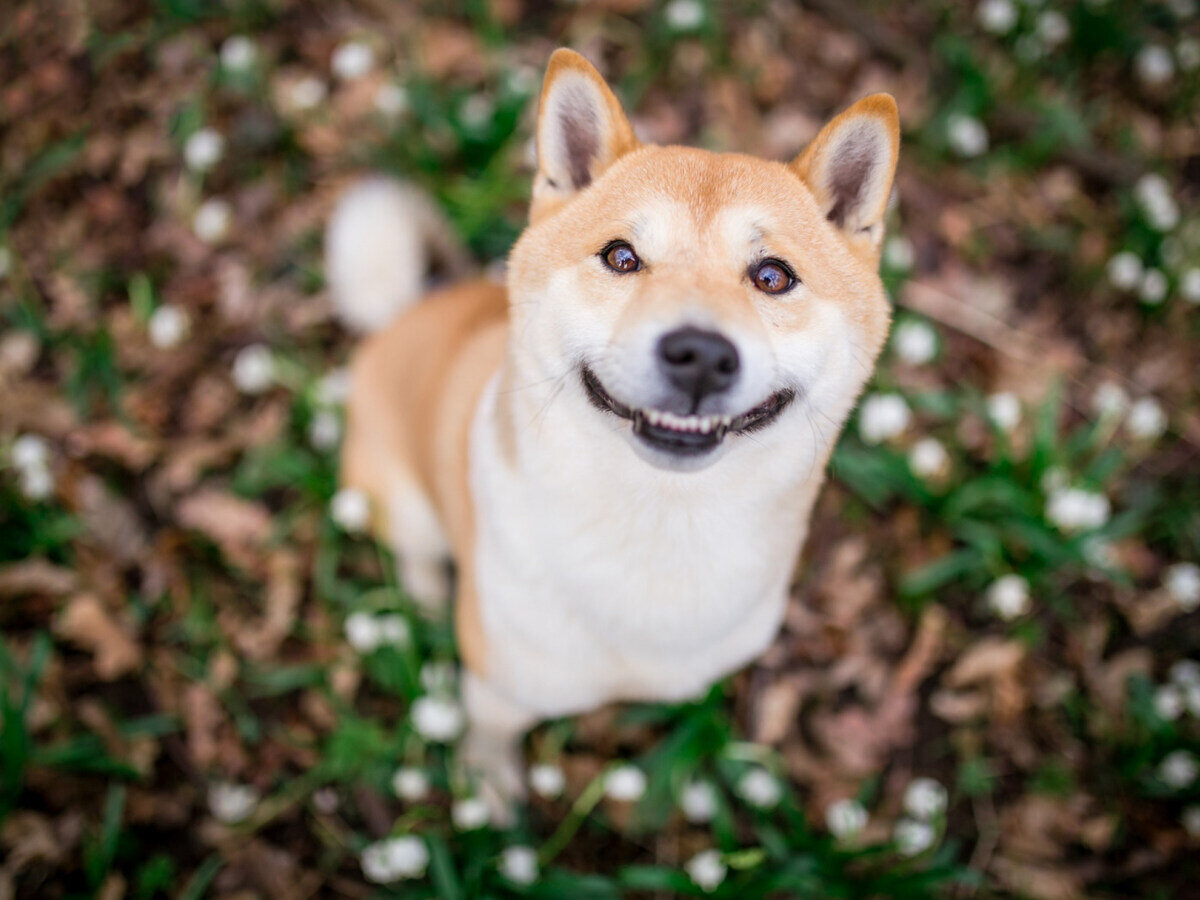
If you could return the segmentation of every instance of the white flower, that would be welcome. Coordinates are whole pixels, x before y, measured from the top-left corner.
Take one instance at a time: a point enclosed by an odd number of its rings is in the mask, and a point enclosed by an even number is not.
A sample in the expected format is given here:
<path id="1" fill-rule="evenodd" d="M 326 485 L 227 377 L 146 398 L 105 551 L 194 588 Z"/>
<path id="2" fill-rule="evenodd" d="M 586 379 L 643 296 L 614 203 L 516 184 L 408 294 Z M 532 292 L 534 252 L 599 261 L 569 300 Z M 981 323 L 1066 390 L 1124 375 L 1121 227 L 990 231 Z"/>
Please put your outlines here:
<path id="1" fill-rule="evenodd" d="M 433 694 L 446 694 L 454 691 L 457 679 L 457 669 L 453 662 L 445 660 L 424 662 L 419 673 L 419 681 L 426 692 Z"/>
<path id="2" fill-rule="evenodd" d="M 392 788 L 397 797 L 409 802 L 418 802 L 426 799 L 430 790 L 430 783 L 426 772 L 420 768 L 410 767 L 400 767 L 394 774 L 391 781 Z"/>
<path id="3" fill-rule="evenodd" d="M 259 794 L 253 787 L 225 782 L 217 782 L 209 786 L 208 797 L 209 810 L 218 821 L 227 824 L 235 824 L 245 821 L 254 812 L 259 800 Z"/>
<path id="4" fill-rule="evenodd" d="M 232 377 L 235 384 L 245 394 L 260 394 L 270 388 L 274 380 L 275 364 L 270 350 L 265 344 L 252 344 L 241 349 L 235 358 L 232 370 Z"/>
<path id="5" fill-rule="evenodd" d="M 315 109 L 323 102 L 327 94 L 327 86 L 323 81 L 315 76 L 310 75 L 304 77 L 297 81 L 291 86 L 288 97 L 288 102 L 293 109 L 299 112 L 307 112 Z"/>
<path id="6" fill-rule="evenodd" d="M 1114 255 L 1107 264 L 1107 273 L 1110 283 L 1118 289 L 1126 291 L 1131 290 L 1139 285 L 1142 277 L 1143 265 L 1141 258 L 1131 251 L 1123 251 Z"/>
<path id="7" fill-rule="evenodd" d="M 890 237 L 886 242 L 883 251 L 883 260 L 888 267 L 897 271 L 907 272 L 912 269 L 915 261 L 915 254 L 913 246 L 909 239 L 901 235 Z"/>
<path id="8" fill-rule="evenodd" d="M 1200 686 L 1200 662 L 1190 659 L 1183 659 L 1173 664 L 1169 672 L 1169 677 L 1172 683 L 1182 688 L 1194 686 Z"/>
<path id="9" fill-rule="evenodd" d="M 646 777 L 644 772 L 635 765 L 625 763 L 617 765 L 606 774 L 604 784 L 605 793 L 610 799 L 621 802 L 631 802 L 639 800 L 646 791 Z"/>
<path id="10" fill-rule="evenodd" d="M 362 654 L 373 652 L 382 643 L 383 637 L 376 617 L 369 613 L 360 611 L 351 614 L 345 620 L 344 629 L 347 639 L 353 649 Z"/>
<path id="11" fill-rule="evenodd" d="M 987 415 L 997 427 L 1006 432 L 1012 432 L 1019 423 L 1021 418 L 1021 404 L 1017 396 L 1011 392 L 1001 392 L 989 396 L 986 401 Z"/>
<path id="12" fill-rule="evenodd" d="M 529 771 L 529 781 L 532 791 L 539 796 L 549 800 L 561 796 L 565 788 L 565 776 L 563 770 L 558 765 L 547 763 L 539 763 L 532 766 Z"/>
<path id="13" fill-rule="evenodd" d="M 935 779 L 924 777 L 915 779 L 907 786 L 903 799 L 904 810 L 915 819 L 922 821 L 928 821 L 944 813 L 948 803 L 948 794 L 946 788 Z"/>
<path id="14" fill-rule="evenodd" d="M 1184 809 L 1181 818 L 1181 822 L 1188 835 L 1193 838 L 1200 838 L 1200 805 L 1192 805 Z"/>
<path id="15" fill-rule="evenodd" d="M 160 349 L 170 349 L 178 346 L 186 337 L 190 329 L 190 318 L 186 310 L 172 304 L 164 304 L 155 309 L 148 321 L 147 328 L 151 344 Z"/>
<path id="16" fill-rule="evenodd" d="M 1168 593 L 1185 612 L 1190 612 L 1200 608 L 1200 566 L 1189 562 L 1173 564 L 1167 569 L 1164 580 L 1164 585 Z"/>
<path id="17" fill-rule="evenodd" d="M 331 69 L 337 77 L 343 80 L 354 80 L 367 74 L 374 65 L 374 55 L 370 46 L 360 41 L 349 41 L 338 46 L 334 51 L 331 58 Z"/>
<path id="18" fill-rule="evenodd" d="M 911 857 L 923 853 L 934 845 L 936 838 L 936 834 L 933 827 L 926 822 L 905 819 L 898 822 L 895 827 L 893 836 L 897 849 L 902 855 Z"/>
<path id="19" fill-rule="evenodd" d="M 1152 88 L 1164 85 L 1171 80 L 1174 74 L 1174 61 L 1169 50 L 1159 45 L 1151 45 L 1144 46 L 1138 53 L 1134 62 L 1135 73 L 1139 80 L 1145 85 Z"/>
<path id="20" fill-rule="evenodd" d="M 331 450 L 337 446 L 341 438 L 341 422 L 336 413 L 326 408 L 315 412 L 309 424 L 307 432 L 309 442 L 316 450 L 324 452 Z"/>
<path id="21" fill-rule="evenodd" d="M 489 807 L 487 801 L 478 796 L 471 796 L 454 801 L 451 810 L 451 817 L 455 827 L 461 831 L 472 831 L 483 827 L 489 823 L 490 819 Z"/>
<path id="22" fill-rule="evenodd" d="M 1193 684 L 1182 687 L 1184 701 L 1184 705 L 1189 713 L 1194 717 L 1200 718 L 1200 684 Z"/>
<path id="23" fill-rule="evenodd" d="M 1180 277 L 1179 284 L 1179 293 L 1188 303 L 1200 305 L 1200 268 L 1190 268 L 1183 272 Z"/>
<path id="24" fill-rule="evenodd" d="M 1137 201 L 1152 227 L 1163 232 L 1172 230 L 1179 222 L 1180 215 L 1178 205 L 1171 191 L 1169 182 L 1159 174 L 1151 173 L 1141 177 L 1135 187 L 1134 193 Z"/>
<path id="25" fill-rule="evenodd" d="M 957 113 L 947 117 L 947 137 L 950 147 L 957 155 L 967 158 L 980 156 L 987 151 L 989 144 L 988 132 L 981 120 L 969 115 Z"/>
<path id="26" fill-rule="evenodd" d="M 46 441 L 38 435 L 27 433 L 17 437 L 11 446 L 10 457 L 13 466 L 19 470 L 41 467 L 45 467 L 49 460 L 49 447 Z"/>
<path id="27" fill-rule="evenodd" d="M 244 72 L 252 68 L 257 60 L 258 52 L 257 46 L 253 40 L 243 35 L 234 35 L 224 41 L 220 49 L 220 59 L 222 67 L 232 72 Z"/>
<path id="28" fill-rule="evenodd" d="M 1156 688 L 1153 697 L 1153 704 L 1157 717 L 1166 722 L 1175 721 L 1182 715 L 1185 701 L 1184 695 L 1180 688 L 1171 684 L 1165 684 Z"/>
<path id="29" fill-rule="evenodd" d="M 38 465 L 19 470 L 19 476 L 21 491 L 27 499 L 35 501 L 45 500 L 53 493 L 55 482 L 53 474 L 46 465 Z"/>
<path id="30" fill-rule="evenodd" d="M 509 93 L 522 96 L 531 94 L 537 90 L 540 84 L 540 75 L 536 68 L 526 65 L 521 65 L 507 72 L 504 80 L 505 90 Z"/>
<path id="31" fill-rule="evenodd" d="M 704 22 L 705 12 L 703 5 L 697 0 L 670 0 L 665 9 L 665 20 L 669 28 L 676 32 L 687 32 L 694 31 Z"/>
<path id="32" fill-rule="evenodd" d="M 325 375 L 316 383 L 313 393 L 315 403 L 325 406 L 339 406 L 344 404 L 349 395 L 350 387 L 350 373 L 344 366 L 332 370 Z"/>
<path id="33" fill-rule="evenodd" d="M 825 811 L 825 819 L 826 825 L 831 834 L 840 839 L 851 837 L 859 833 L 866 826 L 868 819 L 868 813 L 864 806 L 857 800 L 850 798 L 844 798 L 831 803 Z"/>
<path id="34" fill-rule="evenodd" d="M 202 128 L 191 135 L 187 140 L 184 147 L 184 159 L 187 166 L 194 171 L 203 173 L 213 168 L 221 159 L 224 151 L 225 141 L 222 135 L 212 128 Z"/>
<path id="35" fill-rule="evenodd" d="M 1168 422 L 1166 414 L 1159 402 L 1153 398 L 1148 397 L 1137 400 L 1131 405 L 1125 425 L 1131 436 L 1139 440 L 1153 440 L 1159 437 L 1166 430 Z"/>
<path id="36" fill-rule="evenodd" d="M 0 279 L 6 278 L 10 272 L 12 259 L 11 252 L 6 246 L 0 245 Z"/>
<path id="37" fill-rule="evenodd" d="M 232 210 L 228 202 L 219 198 L 212 198 L 203 202 L 198 209 L 193 219 L 193 231 L 200 240 L 206 243 L 213 244 L 217 243 L 224 239 L 229 233 L 232 221 Z"/>
<path id="38" fill-rule="evenodd" d="M 874 445 L 897 436 L 905 431 L 911 421 L 911 414 L 908 406 L 902 397 L 896 394 L 872 394 L 864 400 L 860 411 L 859 426 L 860 435 L 865 443 Z"/>
<path id="39" fill-rule="evenodd" d="M 1176 55 L 1181 69 L 1190 73 L 1200 67 L 1200 41 L 1190 37 L 1182 37 L 1176 46 Z"/>
<path id="40" fill-rule="evenodd" d="M 366 530 L 370 521 L 370 503 L 366 494 L 357 488 L 342 488 L 335 493 L 330 504 L 330 515 L 334 522 L 345 531 L 351 533 L 360 533 Z"/>
<path id="41" fill-rule="evenodd" d="M 424 875 L 429 861 L 429 852 L 423 840 L 416 836 L 408 835 L 381 840 L 364 848 L 361 859 L 361 865 L 365 878 L 376 883 L 386 883 L 402 879 L 418 878 Z"/>
<path id="42" fill-rule="evenodd" d="M 685 870 L 691 880 L 705 892 L 710 892 L 716 889 L 725 879 L 727 872 L 727 867 L 722 860 L 720 852 L 714 849 L 709 849 L 696 854 L 685 865 Z"/>
<path id="43" fill-rule="evenodd" d="M 1197 10 L 1196 0 L 1167 0 L 1167 4 L 1178 19 L 1187 20 L 1196 14 Z"/>
<path id="44" fill-rule="evenodd" d="M 407 645 L 411 638 L 411 632 L 407 621 L 401 614 L 393 613 L 378 617 L 377 622 L 381 642 L 397 646 Z"/>
<path id="45" fill-rule="evenodd" d="M 411 712 L 413 724 L 416 730 L 425 740 L 441 743 L 447 743 L 454 740 L 461 734 L 464 724 L 464 717 L 460 706 L 452 699 L 447 697 L 421 696 L 414 701 Z"/>
<path id="46" fill-rule="evenodd" d="M 1125 389 L 1115 382 L 1105 381 L 1098 386 L 1092 398 L 1092 409 L 1097 416 L 1103 418 L 1114 418 L 1123 414 L 1129 405 L 1130 399 Z"/>
<path id="47" fill-rule="evenodd" d="M 1015 4 L 1009 0 L 982 0 L 977 9 L 977 19 L 981 27 L 992 34 L 1001 35 L 1009 33 L 1017 22 L 1018 14 Z"/>
<path id="48" fill-rule="evenodd" d="M 1007 622 L 1028 613 L 1030 606 L 1029 584 L 1026 579 L 1016 573 L 1010 573 L 999 578 L 988 587 L 986 594 L 987 604 L 994 614 Z"/>
<path id="49" fill-rule="evenodd" d="M 502 875 L 512 882 L 519 885 L 529 885 L 534 883 L 539 875 L 539 868 L 537 854 L 533 847 L 519 845 L 506 848 L 501 854 L 499 869 Z"/>
<path id="50" fill-rule="evenodd" d="M 783 790 L 780 781 L 763 768 L 752 768 L 741 777 L 737 784 L 737 792 L 744 800 L 752 805 L 761 809 L 770 809 L 777 805 L 782 798 Z"/>
<path id="51" fill-rule="evenodd" d="M 949 465 L 949 456 L 943 444 L 935 438 L 927 437 L 918 441 L 911 449 L 909 455 L 909 464 L 914 474 L 922 478 L 931 478 L 943 472 Z"/>
<path id="52" fill-rule="evenodd" d="M 476 93 L 469 96 L 459 109 L 459 120 L 466 129 L 477 132 L 485 129 L 491 122 L 495 114 L 495 102 L 485 94 Z"/>
<path id="53" fill-rule="evenodd" d="M 1181 789 L 1190 786 L 1200 773 L 1200 767 L 1195 756 L 1186 750 L 1177 750 L 1168 754 L 1161 762 L 1158 769 L 1158 778 L 1171 789 Z"/>
<path id="54" fill-rule="evenodd" d="M 1070 35 L 1070 26 L 1068 21 L 1062 13 L 1056 10 L 1049 10 L 1040 14 L 1037 19 L 1036 26 L 1037 35 L 1046 46 L 1055 47 L 1063 43 Z"/>
<path id="55" fill-rule="evenodd" d="M 1081 488 L 1063 487 L 1051 491 L 1048 497 L 1045 511 L 1046 519 L 1063 531 L 1077 531 L 1099 528 L 1108 521 L 1111 511 L 1110 502 L 1104 494 L 1093 492 Z"/>
<path id="56" fill-rule="evenodd" d="M 936 332 L 928 323 L 916 320 L 907 320 L 898 325 L 894 332 L 892 341 L 895 351 L 901 360 L 910 365 L 922 365 L 932 360 L 936 354 L 938 345 Z"/>
<path id="57" fill-rule="evenodd" d="M 407 89 L 401 85 L 391 82 L 386 82 L 377 89 L 374 99 L 374 106 L 379 113 L 390 118 L 399 117 L 408 111 L 410 103 Z"/>
<path id="58" fill-rule="evenodd" d="M 715 788 L 710 782 L 702 780 L 694 780 L 684 786 L 679 797 L 679 806 L 685 819 L 696 824 L 708 822 L 715 816 L 718 805 L 718 796 Z"/>
<path id="59" fill-rule="evenodd" d="M 1166 298 L 1168 291 L 1168 283 L 1165 275 L 1160 269 L 1152 268 L 1145 272 L 1138 290 L 1139 299 L 1147 305 L 1156 306 L 1161 304 Z"/>

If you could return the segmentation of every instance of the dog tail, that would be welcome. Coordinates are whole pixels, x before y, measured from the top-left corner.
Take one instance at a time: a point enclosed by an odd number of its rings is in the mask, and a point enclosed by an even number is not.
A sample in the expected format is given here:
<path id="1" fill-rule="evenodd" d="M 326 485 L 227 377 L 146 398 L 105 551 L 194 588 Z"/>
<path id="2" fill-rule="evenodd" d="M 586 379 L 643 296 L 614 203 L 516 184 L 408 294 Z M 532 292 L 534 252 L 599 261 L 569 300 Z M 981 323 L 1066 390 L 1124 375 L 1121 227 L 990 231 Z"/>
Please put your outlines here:
<path id="1" fill-rule="evenodd" d="M 370 176 L 351 186 L 339 199 L 327 225 L 325 236 L 325 269 L 333 304 L 343 322 L 354 331 L 371 332 L 384 328 L 422 295 L 428 278 L 435 266 L 451 275 L 467 267 L 467 255 L 431 196 L 410 184 L 382 176 Z"/>

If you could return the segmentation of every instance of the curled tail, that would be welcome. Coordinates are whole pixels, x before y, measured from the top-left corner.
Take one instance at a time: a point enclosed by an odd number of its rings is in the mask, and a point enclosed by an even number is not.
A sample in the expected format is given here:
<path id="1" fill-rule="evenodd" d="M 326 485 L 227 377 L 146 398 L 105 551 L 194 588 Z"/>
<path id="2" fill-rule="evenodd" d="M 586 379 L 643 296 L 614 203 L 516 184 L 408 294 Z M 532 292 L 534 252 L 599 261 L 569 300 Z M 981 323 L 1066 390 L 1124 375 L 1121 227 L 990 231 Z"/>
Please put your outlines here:
<path id="1" fill-rule="evenodd" d="M 325 232 L 326 275 L 334 307 L 346 325 L 359 332 L 373 332 L 386 326 L 422 295 L 431 269 L 436 265 L 452 273 L 466 268 L 466 254 L 431 197 L 414 186 L 388 177 L 370 176 L 351 186 L 338 200 Z"/>

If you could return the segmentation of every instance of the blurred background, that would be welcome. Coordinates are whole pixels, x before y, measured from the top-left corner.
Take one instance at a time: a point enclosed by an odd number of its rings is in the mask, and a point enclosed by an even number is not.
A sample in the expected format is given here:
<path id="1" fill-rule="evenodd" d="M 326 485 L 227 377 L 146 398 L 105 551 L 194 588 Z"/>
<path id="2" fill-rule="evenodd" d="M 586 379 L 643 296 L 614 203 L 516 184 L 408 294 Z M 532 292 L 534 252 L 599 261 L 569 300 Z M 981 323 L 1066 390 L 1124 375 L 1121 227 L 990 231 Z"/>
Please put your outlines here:
<path id="1" fill-rule="evenodd" d="M 633 0 L 315 3 L 278 0 L 8 0 L 0 33 L 0 898 L 44 896 L 751 897 L 1200 897 L 1200 280 L 1200 23 L 1195 0 L 755 1 Z M 871 90 L 898 97 L 905 139 L 883 270 L 897 320 L 878 372 L 836 453 L 782 635 L 765 657 L 696 704 L 624 708 L 539 727 L 528 743 L 533 798 L 514 829 L 497 829 L 450 761 L 461 722 L 451 630 L 416 618 L 384 551 L 361 535 L 363 508 L 335 484 L 349 338 L 333 320 L 322 282 L 321 226 L 338 191 L 367 169 L 397 173 L 435 195 L 480 268 L 498 270 L 524 219 L 531 167 L 530 126 L 543 63 L 557 45 L 578 48 L 614 83 L 643 139 L 791 158 L 831 114 Z"/>

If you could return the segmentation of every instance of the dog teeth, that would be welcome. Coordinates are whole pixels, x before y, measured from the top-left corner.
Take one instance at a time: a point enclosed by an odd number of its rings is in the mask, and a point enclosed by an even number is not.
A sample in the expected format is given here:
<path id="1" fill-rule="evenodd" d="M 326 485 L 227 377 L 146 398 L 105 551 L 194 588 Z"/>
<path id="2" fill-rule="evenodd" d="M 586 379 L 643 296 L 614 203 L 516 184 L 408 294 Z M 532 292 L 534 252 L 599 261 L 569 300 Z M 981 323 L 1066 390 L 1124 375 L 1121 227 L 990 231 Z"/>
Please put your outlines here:
<path id="1" fill-rule="evenodd" d="M 703 416 L 681 416 L 665 411 L 651 409 L 635 410 L 635 412 L 651 425 L 676 431 L 709 434 L 715 432 L 722 436 L 729 428 L 732 422 L 732 417 L 715 415 Z"/>

